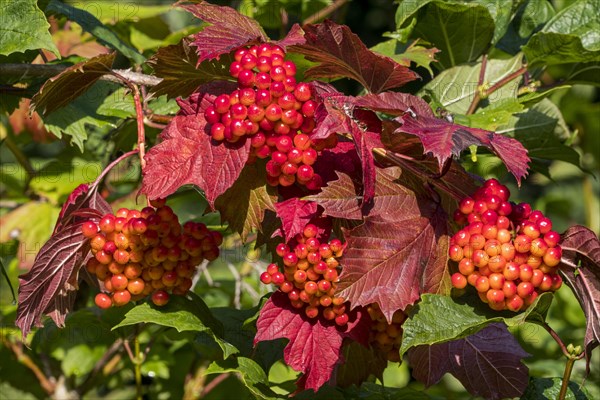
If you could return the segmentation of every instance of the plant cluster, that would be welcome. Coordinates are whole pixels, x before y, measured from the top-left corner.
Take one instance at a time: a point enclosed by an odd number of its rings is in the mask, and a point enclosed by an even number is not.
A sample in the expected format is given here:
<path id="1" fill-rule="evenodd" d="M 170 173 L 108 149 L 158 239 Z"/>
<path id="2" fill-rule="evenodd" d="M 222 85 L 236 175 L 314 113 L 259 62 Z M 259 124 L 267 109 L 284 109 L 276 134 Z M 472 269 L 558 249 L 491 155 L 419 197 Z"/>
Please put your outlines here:
<path id="1" fill-rule="evenodd" d="M 539 88 L 542 79 L 568 56 L 575 75 L 557 83 L 564 86 L 586 80 L 600 58 L 594 35 L 573 31 L 573 16 L 582 16 L 585 31 L 594 24 L 596 0 L 578 0 L 557 14 L 547 1 L 523 1 L 501 11 L 494 2 L 442 0 L 400 3 L 396 16 L 397 30 L 385 41 L 369 49 L 349 27 L 330 20 L 281 27 L 285 37 L 270 39 L 258 20 L 232 8 L 201 1 L 175 4 L 203 22 L 201 28 L 189 26 L 157 44 L 155 32 L 142 31 L 164 19 L 150 17 L 123 41 L 87 11 L 53 0 L 47 8 L 67 30 L 71 18 L 108 48 L 102 53 L 67 66 L 56 76 L 56 65 L 36 66 L 35 71 L 53 70 L 51 79 L 29 81 L 32 109 L 54 134 L 67 136 L 87 154 L 95 150 L 104 169 L 86 183 L 37 198 L 43 187 L 11 132 L 6 146 L 32 177 L 21 190 L 53 215 L 46 241 L 20 278 L 14 322 L 21 332 L 5 340 L 38 377 L 45 373 L 23 354 L 23 345 L 35 347 L 68 366 L 71 353 L 43 340 L 52 329 L 89 324 L 104 334 L 103 351 L 89 350 L 90 365 L 82 365 L 66 379 L 48 379 L 43 388 L 49 397 L 58 394 L 55 382 L 87 396 L 100 375 L 131 364 L 121 361 L 126 353 L 134 369 L 136 397 L 166 390 L 165 381 L 185 378 L 186 393 L 173 392 L 171 397 L 194 398 L 213 390 L 226 399 L 230 387 L 264 400 L 291 395 L 325 398 L 416 397 L 415 388 L 435 386 L 447 373 L 453 375 L 470 395 L 493 399 L 546 395 L 562 399 L 586 394 L 569 382 L 575 361 L 584 358 L 588 368 L 600 339 L 600 242 L 592 230 L 580 225 L 565 230 L 551 207 L 533 210 L 522 186 L 529 174 L 550 176 L 553 157 L 580 167 L 580 159 L 558 108 L 548 99 L 556 88 Z M 542 377 L 528 366 L 518 327 L 541 326 L 556 342 L 567 359 L 563 378 Z M 552 300 L 564 294 L 568 286 L 585 314 L 586 331 L 581 346 L 567 346 L 550 325 Z M 407 388 L 387 388 L 383 378 L 388 362 L 407 362 L 412 378 Z M 14 219 L 28 219 L 25 205 L 0 218 L 22 240 L 20 251 L 31 244 Z M 261 260 L 232 261 L 231 247 L 251 244 Z M 0 45 L 24 24 L 19 9 L 9 13 L 19 24 L 0 31 Z M 278 359 L 288 367 L 282 385 L 268 380 Z M 0 88 L 23 94 L 23 87 L 1 77 Z M 132 379 L 123 372 L 105 384 L 111 389 Z M 35 0 L 13 2 L 29 5 L 40 22 L 46 21 Z M 126 159 L 135 174 L 122 178 Z M 347 94 L 348 80 L 361 88 Z M 523 202 L 512 200 L 508 186 Z"/>

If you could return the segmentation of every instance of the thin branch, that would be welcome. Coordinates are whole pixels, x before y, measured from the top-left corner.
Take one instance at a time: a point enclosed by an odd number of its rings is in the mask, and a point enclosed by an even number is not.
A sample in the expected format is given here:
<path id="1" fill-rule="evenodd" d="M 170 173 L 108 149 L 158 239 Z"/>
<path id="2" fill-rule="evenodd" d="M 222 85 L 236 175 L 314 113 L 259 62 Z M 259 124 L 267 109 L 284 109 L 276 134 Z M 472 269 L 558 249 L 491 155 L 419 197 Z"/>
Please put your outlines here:
<path id="1" fill-rule="evenodd" d="M 233 302 L 234 300 L 234 306 L 237 310 L 241 308 L 241 297 L 242 279 L 239 273 L 233 264 L 229 263 L 227 263 L 228 268 L 233 276 L 235 280 L 235 290 L 234 297 Z"/>
<path id="2" fill-rule="evenodd" d="M 467 115 L 473 114 L 477 107 L 480 101 L 481 93 L 485 78 L 485 73 L 487 66 L 487 54 L 484 54 L 482 58 L 481 68 L 480 71 L 477 88 L 474 97 L 468 110 Z"/>
<path id="3" fill-rule="evenodd" d="M 133 90 L 133 94 L 136 112 L 137 125 L 138 141 L 138 147 L 139 153 L 140 163 L 142 170 L 145 168 L 146 162 L 144 157 L 145 155 L 145 137 L 144 118 L 144 114 L 140 98 L 140 93 L 139 89 L 137 85 L 131 85 Z"/>
<path id="4" fill-rule="evenodd" d="M 50 78 L 59 74 L 71 66 L 58 64 L 0 64 L 0 75 L 4 77 L 16 77 L 22 80 L 33 78 Z M 128 69 L 115 69 L 100 78 L 102 80 L 120 83 L 123 81 L 114 75 L 119 75 L 135 85 L 155 86 L 161 82 L 162 78 L 132 71 Z"/>
<path id="5" fill-rule="evenodd" d="M 576 358 L 572 357 L 569 357 L 565 366 L 565 370 L 563 376 L 562 383 L 558 398 L 559 400 L 563 400 L 566 398 L 566 394 L 568 389 L 568 385 L 570 380 L 570 378 Z"/>
<path id="6" fill-rule="evenodd" d="M 563 353 L 567 358 L 571 357 L 571 355 L 567 348 L 557 333 L 545 322 L 544 322 L 543 326 L 557 343 L 560 347 Z"/>
<path id="7" fill-rule="evenodd" d="M 313 24 L 325 18 L 332 13 L 349 1 L 347 0 L 337 0 L 328 6 L 308 17 L 303 21 L 303 24 Z"/>
<path id="8" fill-rule="evenodd" d="M 222 374 L 221 374 L 216 377 L 206 385 L 205 385 L 201 395 L 200 398 L 202 398 L 205 396 L 217 386 L 227 378 L 229 377 L 229 373 L 224 373 Z"/>
<path id="9" fill-rule="evenodd" d="M 27 179 L 25 183 L 26 188 L 28 186 L 30 181 L 36 174 L 36 172 L 29 160 L 21 150 L 13 141 L 11 137 L 7 135 L 4 139 L 3 142 L 11 153 L 12 153 L 19 164 L 24 168 L 27 173 Z"/>
<path id="10" fill-rule="evenodd" d="M 93 187 L 97 186 L 100 182 L 110 171 L 115 165 L 119 163 L 126 158 L 138 153 L 138 149 L 125 153 L 109 164 L 97 178 L 92 185 Z"/>
<path id="11" fill-rule="evenodd" d="M 510 82 L 511 81 L 519 77 L 527 72 L 527 68 L 528 67 L 524 66 L 497 82 L 485 91 L 485 96 L 487 97 Z"/>
<path id="12" fill-rule="evenodd" d="M 22 343 L 17 344 L 8 340 L 3 340 L 3 342 L 15 355 L 18 361 L 32 371 L 38 380 L 42 388 L 50 395 L 54 393 L 55 389 L 55 384 L 51 382 L 41 370 L 33 361 L 29 356 L 24 353 L 22 347 Z"/>

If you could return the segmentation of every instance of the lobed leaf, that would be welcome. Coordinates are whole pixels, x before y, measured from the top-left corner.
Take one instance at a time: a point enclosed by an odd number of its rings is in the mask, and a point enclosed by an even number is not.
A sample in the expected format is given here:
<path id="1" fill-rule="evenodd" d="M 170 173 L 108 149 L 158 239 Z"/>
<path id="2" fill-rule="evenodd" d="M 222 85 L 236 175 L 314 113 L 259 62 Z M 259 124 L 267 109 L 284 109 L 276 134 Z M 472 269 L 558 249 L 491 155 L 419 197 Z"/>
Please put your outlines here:
<path id="1" fill-rule="evenodd" d="M 384 92 L 377 94 L 369 94 L 357 97 L 354 103 L 355 106 L 391 115 L 398 116 L 412 112 L 418 116 L 435 117 L 428 103 L 421 98 L 407 93 L 393 92 Z"/>
<path id="2" fill-rule="evenodd" d="M 49 79 L 44 84 L 34 96 L 31 103 L 32 111 L 36 110 L 42 114 L 46 115 L 66 105 L 85 92 L 99 79 L 105 75 L 111 73 L 111 67 L 115 58 L 115 53 L 111 53 L 97 56 L 68 68 L 56 76 Z"/>
<path id="3" fill-rule="evenodd" d="M 521 399 L 522 400 L 552 399 L 559 398 L 560 391 L 562 386 L 562 379 L 558 377 L 548 378 L 532 377 L 526 390 Z M 591 398 L 587 393 L 584 386 L 576 382 L 570 381 L 565 395 L 565 399 L 574 400 L 587 400 Z"/>
<path id="4" fill-rule="evenodd" d="M 438 159 L 441 172 L 445 163 L 454 155 L 459 156 L 461 152 L 472 145 L 481 146 L 488 148 L 501 159 L 520 185 L 521 181 L 527 174 L 528 164 L 530 160 L 527 155 L 527 151 L 517 140 L 485 130 L 476 128 L 470 128 L 439 119 L 427 117 L 414 118 L 407 115 L 401 118 L 402 125 L 398 130 L 419 137 L 423 145 L 424 153 L 430 153 Z"/>
<path id="5" fill-rule="evenodd" d="M 28 50 L 48 49 L 58 57 L 60 54 L 48 30 L 50 26 L 43 12 L 38 8 L 37 1 L 33 0 L 13 0 L 2 5 L 2 24 L 0 24 L 0 55 L 8 55 L 17 52 L 23 53 Z"/>
<path id="6" fill-rule="evenodd" d="M 448 296 L 425 294 L 421 296 L 421 301 L 409 313 L 409 317 L 403 325 L 403 339 L 400 351 L 401 356 L 410 349 L 418 346 L 442 343 L 466 337 L 482 329 L 492 323 L 501 322 L 510 327 L 521 325 L 526 322 L 543 323 L 552 301 L 554 295 L 550 293 L 542 293 L 528 309 L 518 314 L 506 311 L 500 313 L 491 311 L 486 305 L 481 303 L 478 297 L 454 299 Z"/>
<path id="7" fill-rule="evenodd" d="M 317 216 L 317 203 L 310 201 L 302 200 L 296 197 L 294 197 L 287 200 L 274 204 L 275 210 L 282 223 L 282 228 L 285 240 L 287 242 L 296 236 L 297 234 L 302 233 L 305 226 L 309 221 Z"/>
<path id="8" fill-rule="evenodd" d="M 530 64 L 535 66 L 584 62 L 591 62 L 600 61 L 600 36 L 598 32 L 600 28 L 600 17 L 597 11 L 600 7 L 600 0 L 579 0 L 559 12 L 538 32 L 534 34 L 523 48 L 523 51 L 527 57 Z"/>
<path id="9" fill-rule="evenodd" d="M 190 331 L 203 332 L 209 334 L 223 350 L 225 359 L 230 355 L 239 352 L 236 348 L 227 342 L 222 338 L 224 334 L 221 322 L 215 318 L 209 309 L 199 296 L 189 292 L 188 297 L 175 295 L 171 296 L 167 304 L 159 307 L 147 302 L 134 307 L 125 314 L 124 319 L 111 328 L 114 330 L 122 327 L 144 323 L 153 323 L 159 325 L 176 329 L 179 332 Z"/>
<path id="10" fill-rule="evenodd" d="M 296 23 L 290 29 L 287 34 L 284 38 L 274 43 L 278 45 L 284 49 L 286 49 L 291 46 L 296 45 L 300 45 L 305 43 L 304 32 L 300 25 Z"/>
<path id="11" fill-rule="evenodd" d="M 368 49 L 356 34 L 352 33 L 346 25 L 339 25 L 327 19 L 324 23 L 313 25 L 304 25 L 306 44 L 290 46 L 290 51 L 302 54 L 310 61 L 319 63 L 319 65 L 312 67 L 306 71 L 305 76 L 309 78 L 330 78 L 345 77 L 353 79 L 362 84 L 369 92 L 378 93 L 388 89 L 402 86 L 407 83 L 419 78 L 417 74 L 406 67 L 389 58 L 378 54 Z"/>
<path id="12" fill-rule="evenodd" d="M 269 382 L 266 373 L 256 362 L 249 358 L 243 357 L 229 358 L 225 360 L 213 361 L 204 372 L 205 375 L 220 373 L 234 372 L 239 373 L 244 384 L 256 398 L 265 399 L 270 399 L 279 397 L 268 386 Z"/>
<path id="13" fill-rule="evenodd" d="M 600 343 L 600 241 L 593 231 L 583 226 L 577 225 L 570 228 L 561 235 L 561 245 L 563 253 L 559 271 L 565 282 L 573 291 L 583 310 L 587 320 L 585 337 L 584 341 L 588 372 L 592 352 Z"/>
<path id="14" fill-rule="evenodd" d="M 430 212 L 429 217 L 421 215 L 421 210 L 406 207 L 395 210 L 384 218 L 380 216 L 367 218 L 364 224 L 350 230 L 344 230 L 347 248 L 341 261 L 343 268 L 338 285 L 338 294 L 348 299 L 353 306 L 365 306 L 372 303 L 378 303 L 387 320 L 391 321 L 393 313 L 398 310 L 403 310 L 418 300 L 421 294 L 431 292 L 435 293 L 442 289 L 447 266 L 448 238 L 446 232 L 445 214 L 439 209 Z M 410 200 L 407 205 L 417 203 Z"/>
<path id="15" fill-rule="evenodd" d="M 146 156 L 147 164 L 143 171 L 143 181 L 141 191 L 151 198 L 162 198 L 171 194 L 184 184 L 194 184 L 203 190 L 210 205 L 214 208 L 215 200 L 236 182 L 248 158 L 250 150 L 250 141 L 242 140 L 233 144 L 227 142 L 221 143 L 214 142 L 205 130 L 207 124 L 203 114 L 204 110 L 215 97 L 209 94 L 196 93 L 187 100 L 180 102 L 181 109 L 161 134 L 162 142 L 150 149 Z"/>
<path id="16" fill-rule="evenodd" d="M 77 284 L 78 272 L 90 250 L 88 239 L 84 237 L 81 230 L 82 222 L 67 225 L 53 235 L 41 248 L 30 271 L 19 277 L 19 289 L 17 315 L 15 323 L 22 331 L 23 339 L 27 336 L 33 325 L 42 326 L 41 319 L 43 313 L 50 313 L 57 326 L 63 327 L 65 314 L 72 307 L 74 299 L 72 293 Z M 96 216 L 101 217 L 99 211 Z"/>
<path id="17" fill-rule="evenodd" d="M 292 307 L 286 294 L 277 290 L 270 298 L 261 311 L 257 324 L 257 333 L 254 339 L 255 347 L 258 342 L 286 337 L 289 341 L 284 350 L 284 359 L 287 365 L 305 374 L 297 383 L 300 389 L 312 389 L 316 391 L 331 379 L 335 366 L 344 361 L 341 354 L 343 339 L 349 338 L 366 345 L 369 333 L 370 319 L 359 309 L 350 314 L 350 321 L 347 326 L 341 328 L 331 321 L 327 321 L 322 318 L 310 319 L 302 312 Z"/>
<path id="18" fill-rule="evenodd" d="M 97 186 L 91 186 L 87 184 L 81 184 L 71 193 L 63 205 L 58 217 L 53 233 L 55 233 L 63 227 L 71 223 L 76 212 L 83 209 L 92 209 L 101 215 L 112 213 L 112 207 L 97 193 Z"/>
<path id="19" fill-rule="evenodd" d="M 211 4 L 205 1 L 195 4 L 186 4 L 180 1 L 176 4 L 183 8 L 201 20 L 210 24 L 201 31 L 193 35 L 193 40 L 192 45 L 197 46 L 198 58 L 198 63 L 217 58 L 223 54 L 228 53 L 237 48 L 253 42 L 266 42 L 268 38 L 258 23 L 253 19 L 243 15 L 238 12 L 233 8 Z"/>
<path id="20" fill-rule="evenodd" d="M 428 386 L 437 383 L 445 373 L 449 372 L 459 380 L 470 394 L 488 399 L 498 399 L 520 397 L 526 389 L 528 382 L 528 368 L 521 362 L 522 358 L 530 356 L 520 346 L 518 342 L 503 324 L 491 324 L 482 330 L 465 338 L 431 346 L 422 346 L 412 349 L 409 353 L 409 361 L 413 369 L 413 376 Z"/>
<path id="21" fill-rule="evenodd" d="M 228 81 L 232 79 L 229 73 L 229 66 L 233 60 L 231 56 L 227 54 L 220 57 L 219 60 L 207 60 L 199 62 L 197 53 L 190 47 L 189 40 L 184 38 L 177 44 L 161 48 L 146 62 L 153 68 L 155 76 L 163 79 L 160 83 L 152 88 L 151 92 L 158 97 L 164 94 L 171 98 L 179 96 L 185 98 L 192 94 L 200 85 L 215 81 Z"/>

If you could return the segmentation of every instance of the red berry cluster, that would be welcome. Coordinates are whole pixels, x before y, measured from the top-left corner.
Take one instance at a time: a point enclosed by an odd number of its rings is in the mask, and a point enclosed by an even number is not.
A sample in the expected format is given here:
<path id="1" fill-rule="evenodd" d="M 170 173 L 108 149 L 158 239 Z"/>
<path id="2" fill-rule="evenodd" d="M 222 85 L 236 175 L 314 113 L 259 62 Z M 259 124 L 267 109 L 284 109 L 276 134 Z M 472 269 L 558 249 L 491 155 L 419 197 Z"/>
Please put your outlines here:
<path id="1" fill-rule="evenodd" d="M 401 310 L 397 310 L 393 315 L 391 324 L 388 323 L 378 304 L 374 303 L 367 306 L 367 310 L 373 322 L 371 329 L 369 341 L 374 348 L 382 353 L 388 361 L 400 362 L 399 350 L 401 346 L 403 329 L 402 325 L 407 316 Z"/>
<path id="2" fill-rule="evenodd" d="M 268 183 L 273 186 L 289 186 L 297 182 L 312 190 L 320 189 L 322 182 L 321 176 L 315 173 L 312 166 L 317 158 L 317 152 L 327 147 L 334 147 L 337 139 L 334 134 L 330 140 L 324 141 L 311 140 L 310 135 L 315 127 L 314 115 L 317 104 L 312 98 L 313 94 L 309 84 L 295 82 L 296 66 L 292 61 L 285 61 L 285 51 L 277 45 L 265 43 L 257 46 L 239 48 L 235 53 L 234 60 L 230 67 L 230 73 L 238 82 L 238 89 L 229 94 L 222 94 L 215 99 L 213 104 L 205 110 L 205 119 L 209 123 L 211 137 L 217 141 L 237 142 L 240 138 L 249 136 L 253 150 L 248 163 L 254 162 L 257 158 L 264 159 L 271 157 L 266 166 Z"/>
<path id="3" fill-rule="evenodd" d="M 285 243 L 279 244 L 276 249 L 277 254 L 283 258 L 283 273 L 277 264 L 270 264 L 260 277 L 261 281 L 265 284 L 275 284 L 282 292 L 287 293 L 293 307 L 299 309 L 304 309 L 305 314 L 310 318 L 317 318 L 321 313 L 326 320 L 335 320 L 336 325 L 343 326 L 347 324 L 349 317 L 346 311 L 350 311 L 344 298 L 335 296 L 340 266 L 338 259 L 342 254 L 345 246 L 337 238 L 323 244 L 316 238 L 318 230 L 314 224 L 307 224 L 304 229 L 302 234 L 298 234 L 293 241 L 293 250 Z"/>
<path id="4" fill-rule="evenodd" d="M 152 202 L 153 207 L 146 207 L 140 211 L 121 208 L 114 214 L 107 214 L 97 223 L 91 220 L 86 221 L 82 226 L 83 235 L 88 238 L 93 256 L 87 262 L 86 269 L 103 283 L 102 287 L 103 291 L 96 296 L 95 303 L 101 308 L 108 308 L 113 305 L 121 306 L 151 294 L 152 303 L 160 306 L 168 302 L 170 293 L 183 295 L 192 287 L 192 278 L 196 271 L 196 266 L 205 259 L 211 261 L 217 258 L 219 254 L 218 246 L 222 243 L 222 235 L 218 232 L 209 231 L 203 223 L 187 222 L 182 226 L 170 207 L 166 206 L 164 200 L 157 200 Z"/>
<path id="5" fill-rule="evenodd" d="M 458 272 L 452 275 L 452 285 L 461 290 L 469 284 L 475 287 L 482 301 L 486 302 L 494 310 L 508 309 L 515 312 L 525 309 L 543 292 L 558 290 L 562 284 L 562 279 L 556 270 L 561 258 L 560 235 L 552 229 L 552 222 L 539 211 L 532 211 L 530 205 L 525 203 L 515 204 L 509 201 L 510 191 L 494 179 L 487 181 L 473 196 L 464 198 L 454 216 L 456 223 L 467 225 L 452 237 L 448 254 L 452 260 L 458 262 Z"/>

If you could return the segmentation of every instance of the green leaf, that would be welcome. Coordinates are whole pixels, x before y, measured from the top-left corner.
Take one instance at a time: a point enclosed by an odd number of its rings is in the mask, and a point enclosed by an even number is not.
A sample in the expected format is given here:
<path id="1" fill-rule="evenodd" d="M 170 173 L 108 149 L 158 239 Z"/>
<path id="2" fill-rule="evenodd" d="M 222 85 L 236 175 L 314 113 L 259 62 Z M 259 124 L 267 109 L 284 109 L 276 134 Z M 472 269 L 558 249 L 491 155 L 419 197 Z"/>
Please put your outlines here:
<path id="1" fill-rule="evenodd" d="M 100 115 L 110 117 L 114 117 L 122 119 L 135 116 L 135 107 L 133 97 L 129 91 L 125 88 L 121 87 L 105 98 L 96 111 Z"/>
<path id="2" fill-rule="evenodd" d="M 257 363 L 250 359 L 245 357 L 236 357 L 225 360 L 212 362 L 205 372 L 206 375 L 218 373 L 222 373 L 235 372 L 239 373 L 242 381 L 245 385 L 256 398 L 266 399 L 277 398 L 277 394 L 272 391 L 268 386 L 268 381 L 266 373 Z"/>
<path id="3" fill-rule="evenodd" d="M 35 192 L 50 200 L 56 205 L 60 206 L 67 198 L 76 187 L 83 183 L 94 181 L 103 169 L 102 163 L 78 157 L 54 160 L 48 163 L 38 171 L 31 181 L 30 186 Z"/>
<path id="4" fill-rule="evenodd" d="M 432 76 L 434 75 L 431 67 L 431 63 L 435 62 L 435 54 L 439 52 L 439 50 L 435 48 L 427 48 L 416 44 L 420 41 L 416 40 L 408 45 L 404 45 L 401 41 L 394 39 L 382 42 L 371 48 L 371 50 L 391 58 L 403 65 L 409 67 L 411 62 L 413 62 L 419 67 L 426 68 Z"/>
<path id="5" fill-rule="evenodd" d="M 38 8 L 36 0 L 12 0 L 3 3 L 1 7 L 2 19 L 0 26 L 0 55 L 8 55 L 15 52 L 24 52 L 27 50 L 45 49 L 49 50 L 60 58 L 60 54 L 54 43 L 48 30 L 50 26 L 45 17 L 44 13 Z"/>
<path id="6" fill-rule="evenodd" d="M 466 125 L 472 127 L 495 131 L 498 126 L 507 124 L 513 115 L 523 110 L 524 106 L 514 99 L 503 99 L 487 107 L 478 109 L 476 113 L 468 116 L 459 116 L 467 121 Z M 458 115 L 455 115 L 455 122 L 462 123 Z"/>
<path id="7" fill-rule="evenodd" d="M 67 377 L 70 376 L 80 377 L 85 375 L 92 371 L 97 362 L 102 358 L 106 351 L 106 346 L 91 346 L 87 343 L 71 346 L 67 348 L 61 363 L 61 367 L 63 372 Z"/>
<path id="8" fill-rule="evenodd" d="M 501 312 L 496 312 L 490 309 L 476 296 L 469 296 L 462 298 L 454 299 L 448 296 L 433 295 L 427 294 L 422 295 L 421 300 L 409 313 L 409 317 L 403 325 L 403 338 L 400 353 L 401 357 L 409 348 L 421 345 L 429 345 L 446 342 L 466 337 L 478 331 L 493 322 L 503 322 L 510 327 L 520 325 L 526 322 L 543 323 L 553 298 L 553 293 L 542 293 L 528 309 L 518 314 L 507 311 Z"/>
<path id="9" fill-rule="evenodd" d="M 495 25 L 494 34 L 492 39 L 492 43 L 497 43 L 506 32 L 512 16 L 513 8 L 522 0 L 474 0 L 473 2 L 477 3 L 487 8 L 487 9 L 494 21 Z"/>
<path id="10" fill-rule="evenodd" d="M 43 120 L 46 128 L 60 138 L 65 134 L 70 136 L 72 143 L 76 144 L 83 153 L 83 143 L 88 137 L 88 132 L 89 126 L 99 128 L 113 128 L 117 126 L 118 118 L 103 116 L 97 113 L 98 108 L 102 105 L 107 97 L 119 86 L 113 83 L 99 81 L 94 84 L 86 93 L 65 106 L 47 115 Z"/>
<path id="11" fill-rule="evenodd" d="M 459 114 L 466 114 L 477 90 L 478 79 L 482 63 L 478 63 L 450 68 L 442 72 L 419 92 L 420 96 L 428 95 L 437 103 L 451 112 Z M 485 75 L 485 83 L 492 85 L 522 67 L 522 55 L 518 54 L 510 59 L 502 60 L 492 59 L 488 60 Z M 519 80 L 518 77 L 496 91 L 480 104 L 493 104 L 504 99 L 511 99 L 516 97 Z"/>
<path id="12" fill-rule="evenodd" d="M 156 16 L 149 18 L 141 19 L 130 25 L 130 36 L 131 44 L 141 51 L 158 48 L 162 45 L 164 40 L 170 33 L 169 27 L 160 16 Z"/>
<path id="13" fill-rule="evenodd" d="M 410 387 L 394 388 L 396 387 L 387 387 L 371 382 L 364 382 L 359 388 L 353 387 L 346 390 L 346 393 L 350 394 L 349 398 L 355 398 L 363 400 L 427 400 L 433 398 L 423 391 L 414 389 Z"/>
<path id="14" fill-rule="evenodd" d="M 49 79 L 32 98 L 32 110 L 36 110 L 44 116 L 64 106 L 84 93 L 97 82 L 99 78 L 109 72 L 115 57 L 114 53 L 98 56 L 77 64 L 68 68 L 56 76 Z"/>
<path id="15" fill-rule="evenodd" d="M 189 331 L 203 332 L 212 337 L 223 351 L 225 359 L 232 354 L 237 352 L 237 349 L 221 338 L 224 336 L 223 326 L 212 314 L 207 306 L 198 296 L 191 292 L 189 292 L 187 297 L 173 295 L 165 306 L 159 307 L 148 303 L 144 303 L 135 307 L 125 314 L 125 318 L 119 323 L 112 328 L 113 330 L 121 327 L 143 323 L 151 323 L 176 329 L 178 332 Z"/>
<path id="16" fill-rule="evenodd" d="M 552 94 L 557 91 L 570 88 L 570 85 L 559 85 L 546 90 L 538 91 L 538 90 L 526 93 L 518 97 L 518 101 L 524 105 L 530 107 L 538 103 Z"/>
<path id="17" fill-rule="evenodd" d="M 396 15 L 396 27 L 401 29 L 409 19 L 415 17 L 417 21 L 411 36 L 421 38 L 431 43 L 441 51 L 438 59 L 440 69 L 446 69 L 467 62 L 474 61 L 487 49 L 494 36 L 495 28 L 495 23 L 489 11 L 485 6 L 473 3 L 443 2 L 438 0 L 417 2 L 407 0 L 400 3 Z"/>
<path id="18" fill-rule="evenodd" d="M 47 202 L 31 201 L 3 215 L 0 219 L 0 223 L 3 227 L 0 230 L 0 242 L 7 242 L 12 240 L 15 236 L 19 242 L 19 250 L 18 255 L 20 268 L 29 269 L 33 264 L 33 262 L 42 244 L 46 242 L 50 236 L 59 213 L 60 209 Z M 35 220 L 35 224 L 30 222 Z"/>
<path id="19" fill-rule="evenodd" d="M 562 379 L 558 377 L 550 378 L 544 378 L 532 377 L 527 388 L 520 400 L 557 399 L 559 395 L 562 384 Z M 565 396 L 565 400 L 586 400 L 591 397 L 587 394 L 584 387 L 575 382 L 570 381 L 568 385 L 567 391 Z"/>
<path id="20" fill-rule="evenodd" d="M 531 66 L 572 63 L 577 62 L 587 62 L 600 61 L 600 12 L 600 0 L 579 0 L 555 15 L 544 27 L 541 31 L 532 36 L 528 43 L 522 48 Z"/>
<path id="21" fill-rule="evenodd" d="M 547 1 L 531 0 L 527 0 L 520 5 L 514 17 L 509 25 L 506 33 L 496 45 L 498 48 L 510 54 L 514 54 L 518 53 L 523 45 L 525 45 L 531 36 L 542 28 L 546 22 L 556 15 L 551 3 Z"/>
<path id="22" fill-rule="evenodd" d="M 592 62 L 590 63 L 580 63 L 574 64 L 567 77 L 566 76 L 566 81 L 571 83 L 592 84 L 600 87 L 600 62 Z"/>
<path id="23" fill-rule="evenodd" d="M 143 64 L 147 59 L 135 49 L 124 42 L 110 29 L 103 24 L 93 15 L 87 11 L 65 4 L 57 0 L 51 0 L 46 9 L 46 12 L 55 12 L 64 15 L 69 19 L 76 22 L 87 32 L 96 37 L 99 43 L 116 50 L 137 64 Z"/>

